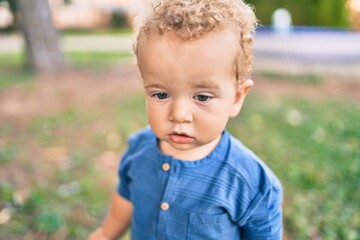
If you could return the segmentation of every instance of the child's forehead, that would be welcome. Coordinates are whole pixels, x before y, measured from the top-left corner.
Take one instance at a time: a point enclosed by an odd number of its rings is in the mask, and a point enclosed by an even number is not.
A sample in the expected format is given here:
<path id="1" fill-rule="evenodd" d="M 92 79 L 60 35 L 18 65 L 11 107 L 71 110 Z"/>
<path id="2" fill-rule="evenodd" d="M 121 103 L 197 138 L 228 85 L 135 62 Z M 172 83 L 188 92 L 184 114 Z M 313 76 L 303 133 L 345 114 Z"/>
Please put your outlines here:
<path id="1" fill-rule="evenodd" d="M 144 33 L 139 36 L 139 41 L 137 42 L 138 46 L 142 44 L 148 45 L 150 41 L 151 42 L 165 44 L 169 44 L 181 46 L 187 46 L 199 43 L 198 46 L 200 48 L 204 46 L 203 44 L 212 45 L 215 47 L 224 46 L 227 48 L 233 48 L 239 44 L 239 38 L 236 31 L 233 27 L 229 26 L 224 28 L 216 29 L 204 35 L 197 38 L 184 39 L 183 35 L 181 36 L 175 31 L 170 31 L 162 34 L 155 32 L 157 31 L 152 31 Z"/>
<path id="2" fill-rule="evenodd" d="M 171 34 L 155 34 L 144 36 L 139 40 L 139 46 L 137 54 L 140 71 L 143 77 L 154 78 L 173 79 L 173 75 L 177 75 L 180 79 L 195 79 L 204 80 L 228 77 L 229 75 L 233 76 L 234 61 L 236 54 L 236 42 L 237 38 L 230 31 L 222 32 L 212 33 L 195 40 L 189 41 L 184 41 L 180 40 Z"/>
<path id="3" fill-rule="evenodd" d="M 174 62 L 193 65 L 200 61 L 205 62 L 208 64 L 225 64 L 226 68 L 232 68 L 234 59 L 236 56 L 238 47 L 236 43 L 237 39 L 231 32 L 218 32 L 216 33 L 211 33 L 198 39 L 188 41 L 184 41 L 178 38 L 173 34 L 169 33 L 164 35 L 154 34 L 146 36 L 139 40 L 138 53 L 138 64 L 140 65 L 144 64 L 144 60 L 152 62 L 153 61 L 174 61 Z"/>

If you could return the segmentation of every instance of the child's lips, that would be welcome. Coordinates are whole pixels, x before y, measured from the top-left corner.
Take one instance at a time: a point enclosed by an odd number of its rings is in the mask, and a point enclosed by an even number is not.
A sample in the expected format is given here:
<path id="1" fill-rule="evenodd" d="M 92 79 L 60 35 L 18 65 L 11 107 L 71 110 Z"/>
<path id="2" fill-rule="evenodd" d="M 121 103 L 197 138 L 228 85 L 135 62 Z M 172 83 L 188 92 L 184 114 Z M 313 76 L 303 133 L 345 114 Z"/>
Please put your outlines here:
<path id="1" fill-rule="evenodd" d="M 177 132 L 169 134 L 169 137 L 171 141 L 177 144 L 187 144 L 193 141 L 193 138 L 185 133 L 175 133 Z"/>

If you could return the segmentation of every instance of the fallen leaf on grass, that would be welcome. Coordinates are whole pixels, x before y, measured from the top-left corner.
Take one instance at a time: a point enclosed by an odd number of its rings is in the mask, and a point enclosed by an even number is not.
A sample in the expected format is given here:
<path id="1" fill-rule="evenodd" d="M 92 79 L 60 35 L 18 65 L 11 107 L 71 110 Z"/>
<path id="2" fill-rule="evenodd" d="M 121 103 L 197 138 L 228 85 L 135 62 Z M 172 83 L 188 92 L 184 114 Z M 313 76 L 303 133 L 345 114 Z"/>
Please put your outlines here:
<path id="1" fill-rule="evenodd" d="M 11 211 L 9 210 L 11 209 L 5 208 L 1 210 L 0 213 L 0 225 L 2 225 L 6 223 L 11 219 L 12 215 Z"/>

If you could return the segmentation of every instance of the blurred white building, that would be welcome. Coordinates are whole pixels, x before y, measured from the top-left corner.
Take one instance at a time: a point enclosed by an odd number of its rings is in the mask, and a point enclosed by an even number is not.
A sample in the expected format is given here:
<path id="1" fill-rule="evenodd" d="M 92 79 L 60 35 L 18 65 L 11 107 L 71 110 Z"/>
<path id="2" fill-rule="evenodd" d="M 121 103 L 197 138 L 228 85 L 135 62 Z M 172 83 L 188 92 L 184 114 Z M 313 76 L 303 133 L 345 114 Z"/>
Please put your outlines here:
<path id="1" fill-rule="evenodd" d="M 56 27 L 61 29 L 66 28 L 93 28 L 106 27 L 110 26 L 113 14 L 122 15 L 126 17 L 128 23 L 131 24 L 134 16 L 141 8 L 145 0 L 49 0 L 49 2 L 52 12 L 53 21 Z M 13 21 L 13 17 L 6 2 L 0 2 L 0 28 L 4 28 L 10 26 Z"/>
<path id="2" fill-rule="evenodd" d="M 110 25 L 111 21 L 111 17 L 115 14 L 121 14 L 125 16 L 129 24 L 131 24 L 133 17 L 140 10 L 144 0 L 66 0 L 68 1 L 60 0 L 49 0 L 53 14 L 54 25 L 59 28 L 91 28 L 106 27 Z"/>
<path id="3" fill-rule="evenodd" d="M 9 9 L 9 6 L 7 2 L 0 2 L 0 29 L 3 28 L 10 27 L 13 22 L 13 20 L 14 18 Z"/>

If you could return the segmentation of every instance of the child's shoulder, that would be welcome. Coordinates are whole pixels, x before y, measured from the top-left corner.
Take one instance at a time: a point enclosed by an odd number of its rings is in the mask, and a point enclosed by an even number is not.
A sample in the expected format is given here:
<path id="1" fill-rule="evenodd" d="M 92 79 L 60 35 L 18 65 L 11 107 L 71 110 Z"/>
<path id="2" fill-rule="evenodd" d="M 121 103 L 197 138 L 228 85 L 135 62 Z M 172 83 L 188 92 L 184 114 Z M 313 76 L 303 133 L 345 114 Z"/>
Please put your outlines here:
<path id="1" fill-rule="evenodd" d="M 281 183 L 277 177 L 267 164 L 260 159 L 254 152 L 247 147 L 238 139 L 232 136 L 230 136 L 231 147 L 229 153 L 227 162 L 235 172 L 242 176 L 243 179 L 247 179 L 250 185 L 255 184 L 255 185 L 262 183 L 259 183 L 265 181 L 269 184 L 281 188 Z M 261 182 L 257 182 L 256 179 L 259 181 Z"/>
<path id="2" fill-rule="evenodd" d="M 123 164 L 132 162 L 135 159 L 140 158 L 141 160 L 141 156 L 147 155 L 153 152 L 156 147 L 156 138 L 150 127 L 146 127 L 136 132 L 131 134 L 128 139 L 127 149 L 126 150 L 122 157 L 122 162 L 125 163 Z"/>
<path id="3" fill-rule="evenodd" d="M 138 146 L 144 144 L 148 144 L 153 141 L 156 138 L 154 134 L 149 126 L 147 126 L 142 129 L 130 135 L 128 141 L 129 147 L 133 147 Z"/>

